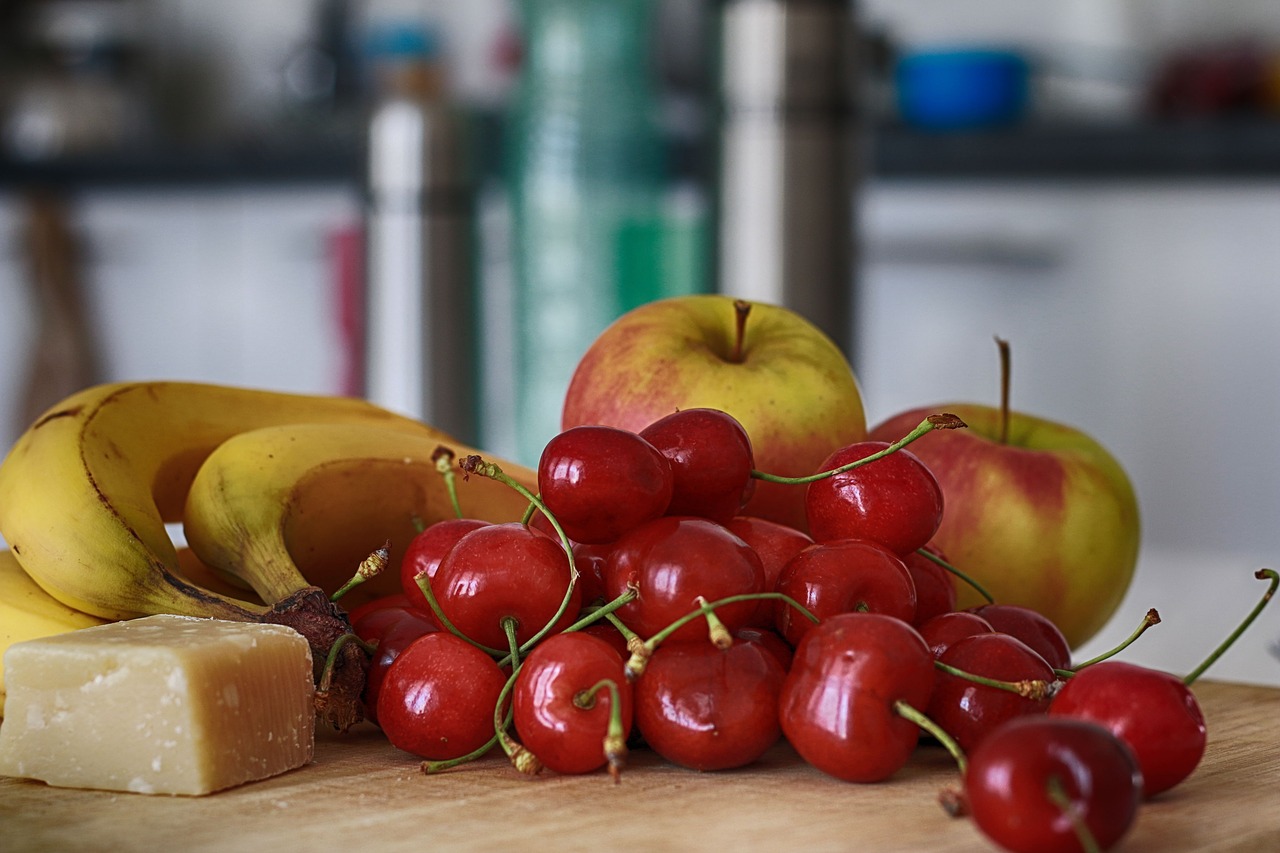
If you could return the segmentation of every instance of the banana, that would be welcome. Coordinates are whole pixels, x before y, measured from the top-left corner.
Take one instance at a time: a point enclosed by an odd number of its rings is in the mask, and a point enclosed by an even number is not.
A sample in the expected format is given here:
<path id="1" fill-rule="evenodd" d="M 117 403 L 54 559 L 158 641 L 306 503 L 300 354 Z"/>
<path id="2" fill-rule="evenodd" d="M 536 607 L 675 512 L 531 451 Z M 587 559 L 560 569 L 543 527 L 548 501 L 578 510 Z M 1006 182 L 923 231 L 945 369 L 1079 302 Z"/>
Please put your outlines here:
<path id="1" fill-rule="evenodd" d="M 425 434 L 417 436 L 369 423 L 327 424 L 311 423 L 260 428 L 227 439 L 206 458 L 190 486 L 182 526 L 189 547 L 204 563 L 252 587 L 266 601 L 280 600 L 296 592 L 301 578 L 330 592 L 344 585 L 364 558 L 390 540 L 392 546 L 390 565 L 395 566 L 420 525 L 456 515 L 445 480 L 435 462 L 436 451 L 444 445 L 460 459 L 478 451 Z M 510 486 L 482 476 L 454 479 L 462 514 L 495 522 L 520 519 L 529 501 Z M 389 571 L 351 592 L 354 601 L 399 590 L 399 571 Z M 535 474 L 524 467 L 492 459 L 508 474 L 532 491 L 537 488 Z"/>
<path id="2" fill-rule="evenodd" d="M 0 716 L 2 712 L 4 692 L 3 652 L 11 645 L 15 643 L 59 634 L 86 627 L 103 624 L 106 620 L 70 608 L 48 594 L 28 576 L 10 551 L 4 549 L 0 554 Z"/>
<path id="3" fill-rule="evenodd" d="M 281 393 L 208 384 L 173 382 L 134 382 L 91 386 L 51 408 L 21 435 L 0 466 L 0 532 L 25 570 L 47 593 L 71 608 L 111 621 L 161 613 L 241 619 L 260 618 L 268 609 L 262 604 L 211 590 L 185 577 L 165 523 L 180 521 L 189 485 L 198 467 L 215 447 L 236 434 L 274 424 L 316 422 L 377 424 L 412 435 L 440 438 L 441 434 L 426 425 L 354 399 Z"/>

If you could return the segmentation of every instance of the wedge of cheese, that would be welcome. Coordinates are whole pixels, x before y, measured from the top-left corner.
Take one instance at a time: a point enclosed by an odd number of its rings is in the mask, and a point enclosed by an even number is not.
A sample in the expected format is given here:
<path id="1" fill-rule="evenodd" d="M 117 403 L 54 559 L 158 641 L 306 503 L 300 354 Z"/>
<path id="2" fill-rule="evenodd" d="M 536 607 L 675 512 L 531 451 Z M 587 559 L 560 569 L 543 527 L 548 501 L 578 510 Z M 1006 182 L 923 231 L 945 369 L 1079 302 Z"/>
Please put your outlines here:
<path id="1" fill-rule="evenodd" d="M 289 627 L 162 615 L 102 625 L 15 644 L 4 653 L 7 693 L 0 733 L 0 774 L 41 780 L 51 785 L 156 794 L 200 795 L 276 775 L 311 762 L 314 750 L 314 690 L 310 649 L 304 637 Z"/>

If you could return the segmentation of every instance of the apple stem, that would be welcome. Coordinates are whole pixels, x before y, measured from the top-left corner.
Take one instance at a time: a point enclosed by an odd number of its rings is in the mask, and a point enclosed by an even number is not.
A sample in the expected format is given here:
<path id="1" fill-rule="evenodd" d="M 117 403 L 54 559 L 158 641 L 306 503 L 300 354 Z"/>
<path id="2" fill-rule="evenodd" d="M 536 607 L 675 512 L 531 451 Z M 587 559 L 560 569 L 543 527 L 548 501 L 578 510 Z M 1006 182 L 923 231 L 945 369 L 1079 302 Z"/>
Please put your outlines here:
<path id="1" fill-rule="evenodd" d="M 1069 819 L 1080 843 L 1081 849 L 1086 853 L 1100 853 L 1101 848 L 1065 792 L 1060 778 L 1055 775 L 1047 779 L 1046 786 L 1048 799 Z"/>
<path id="2" fill-rule="evenodd" d="M 957 577 L 970 586 L 989 603 L 994 603 L 994 598 L 975 578 L 960 570 L 941 557 L 922 547 L 917 552 L 922 556 L 932 561 Z"/>
<path id="3" fill-rule="evenodd" d="M 752 478 L 787 485 L 802 485 L 830 477 L 881 459 L 899 450 L 935 429 L 958 429 L 968 427 L 958 416 L 948 413 L 930 414 L 908 434 L 878 451 L 835 468 L 800 477 L 786 477 L 756 470 L 751 471 Z"/>
<path id="4" fill-rule="evenodd" d="M 950 734 L 943 729 L 938 723 L 902 699 L 894 702 L 894 710 L 901 716 L 914 723 L 920 728 L 932 736 L 945 748 L 955 761 L 961 776 L 967 771 L 967 758 L 961 747 Z"/>
<path id="5" fill-rule="evenodd" d="M 1009 436 L 1011 369 L 1011 353 L 1008 341 L 997 336 L 995 339 L 998 349 L 1000 361 L 1000 417 L 999 444 L 1008 444 Z"/>
<path id="6" fill-rule="evenodd" d="M 1280 573 L 1268 568 L 1263 568 L 1254 573 L 1257 579 L 1270 581 L 1268 588 L 1259 602 L 1236 628 L 1206 659 L 1183 679 L 1185 685 L 1190 686 L 1213 664 L 1219 659 L 1253 622 L 1273 597 L 1280 583 Z"/>
<path id="7" fill-rule="evenodd" d="M 745 361 L 746 350 L 745 345 L 746 323 L 751 310 L 751 303 L 742 299 L 735 299 L 733 305 L 735 312 L 735 333 L 734 344 L 728 360 L 732 363 L 739 364 Z"/>
<path id="8" fill-rule="evenodd" d="M 1147 611 L 1139 625 L 1130 635 L 1127 639 L 1114 648 L 1075 666 L 1072 670 L 1057 671 L 1059 675 L 1070 676 L 1085 668 L 1108 659 L 1114 656 L 1129 646 L 1149 628 L 1161 622 L 1158 612 L 1153 608 Z"/>

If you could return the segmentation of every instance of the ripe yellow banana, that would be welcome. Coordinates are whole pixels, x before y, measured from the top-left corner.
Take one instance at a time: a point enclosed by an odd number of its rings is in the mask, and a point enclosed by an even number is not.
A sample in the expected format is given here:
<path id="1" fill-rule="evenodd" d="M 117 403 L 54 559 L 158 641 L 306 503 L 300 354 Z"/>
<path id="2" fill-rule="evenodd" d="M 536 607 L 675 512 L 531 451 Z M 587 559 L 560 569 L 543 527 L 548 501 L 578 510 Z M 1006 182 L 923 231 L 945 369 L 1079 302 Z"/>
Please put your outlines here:
<path id="1" fill-rule="evenodd" d="M 161 613 L 252 619 L 267 610 L 262 604 L 216 592 L 185 578 L 165 523 L 179 521 L 194 472 L 214 448 L 235 434 L 274 424 L 332 422 L 379 424 L 411 435 L 439 437 L 439 433 L 425 425 L 355 399 L 280 393 L 197 383 L 139 382 L 93 386 L 72 396 L 43 414 L 18 440 L 0 466 L 0 532 L 27 573 L 52 596 L 73 609 L 111 620 Z"/>
<path id="2" fill-rule="evenodd" d="M 27 575 L 10 551 L 4 549 L 0 554 L 0 717 L 2 715 L 4 688 L 3 652 L 14 643 L 50 636 L 105 623 L 103 619 L 70 608 L 48 594 Z"/>
<path id="3" fill-rule="evenodd" d="M 477 451 L 429 434 L 411 435 L 371 423 L 309 424 L 266 427 L 231 437 L 212 452 L 198 471 L 189 490 L 182 526 L 188 544 L 204 563 L 251 586 L 266 601 L 281 600 L 297 591 L 300 578 L 331 593 L 349 579 L 361 561 L 389 540 L 392 545 L 390 571 L 352 592 L 353 600 L 399 590 L 399 558 L 420 525 L 456 515 L 445 480 L 433 457 L 443 445 L 460 458 Z M 459 477 L 454 481 L 462 514 L 491 521 L 519 520 L 529 502 L 510 486 L 482 476 Z M 498 461 L 506 473 L 532 491 L 536 489 L 534 472 L 514 464 Z"/>

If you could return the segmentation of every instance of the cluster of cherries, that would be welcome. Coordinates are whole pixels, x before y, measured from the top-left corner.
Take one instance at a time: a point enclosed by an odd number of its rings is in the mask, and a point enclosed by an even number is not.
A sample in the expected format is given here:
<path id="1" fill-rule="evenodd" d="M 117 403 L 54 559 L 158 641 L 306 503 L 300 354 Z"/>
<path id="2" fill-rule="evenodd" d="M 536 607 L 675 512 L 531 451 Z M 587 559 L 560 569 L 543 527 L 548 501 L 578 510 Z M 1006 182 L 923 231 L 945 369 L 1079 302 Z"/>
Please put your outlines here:
<path id="1" fill-rule="evenodd" d="M 1205 720 L 1189 687 L 1203 667 L 1185 678 L 1115 660 L 1098 659 L 1072 668 L 1069 645 L 1054 624 L 1028 608 L 998 603 L 957 611 L 957 582 L 969 582 L 929 543 L 942 519 L 943 497 L 935 477 L 905 445 L 932 429 L 964 427 L 952 416 L 933 416 L 896 444 L 862 441 L 835 451 L 813 477 L 790 480 L 804 490 L 808 532 L 742 513 L 758 479 L 783 480 L 755 470 L 750 438 L 734 417 L 714 409 L 687 409 L 666 416 L 638 433 L 600 425 L 570 428 L 549 441 L 540 460 L 536 496 L 477 456 L 458 461 L 466 475 L 500 478 L 530 497 L 530 513 L 522 522 L 494 523 L 461 517 L 434 523 L 412 541 L 400 567 L 403 592 L 352 610 L 353 631 L 373 649 L 365 696 L 368 715 L 397 747 L 421 757 L 430 773 L 502 748 L 520 770 L 581 774 L 607 768 L 616 778 L 630 746 L 642 745 L 675 764 L 708 772 L 748 765 L 784 737 L 803 759 L 826 774 L 856 783 L 886 780 L 906 764 L 922 739 L 939 742 L 956 758 L 962 783 L 942 799 L 1000 846 L 1017 851 L 1105 849 L 1125 835 L 1141 802 L 1190 776 L 1206 748 Z"/>

